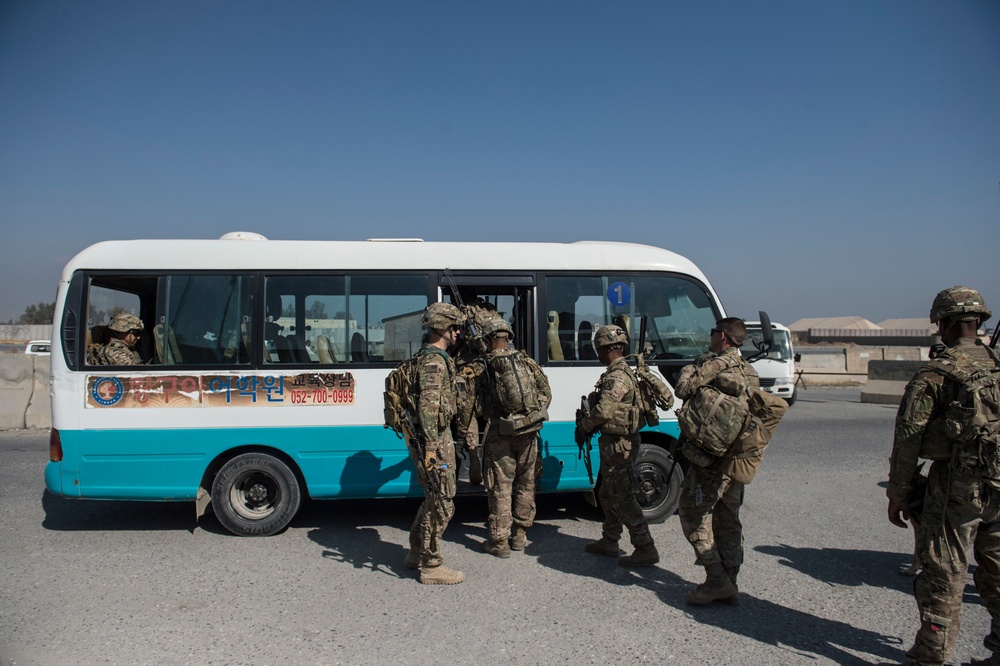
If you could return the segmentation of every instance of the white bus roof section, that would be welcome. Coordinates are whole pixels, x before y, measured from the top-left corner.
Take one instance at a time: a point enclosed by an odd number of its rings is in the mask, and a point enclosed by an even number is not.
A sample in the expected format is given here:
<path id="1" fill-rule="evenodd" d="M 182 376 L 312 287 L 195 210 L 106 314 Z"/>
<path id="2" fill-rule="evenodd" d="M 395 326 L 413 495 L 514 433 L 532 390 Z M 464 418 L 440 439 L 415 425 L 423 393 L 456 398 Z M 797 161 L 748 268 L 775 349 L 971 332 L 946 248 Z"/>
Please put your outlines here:
<path id="1" fill-rule="evenodd" d="M 786 331 L 790 332 L 790 329 L 783 325 L 772 321 L 771 324 L 772 328 L 776 330 Z M 760 321 L 745 321 L 745 325 L 749 328 L 760 328 Z"/>
<path id="2" fill-rule="evenodd" d="M 63 270 L 63 281 L 69 281 L 75 271 L 83 269 L 140 270 L 160 271 L 167 270 L 436 270 L 447 268 L 458 271 L 558 270 L 603 271 L 668 271 L 692 276 L 712 289 L 704 275 L 693 262 L 680 255 L 658 247 L 620 242 L 582 241 L 571 243 L 497 242 L 414 242 L 409 240 L 369 242 L 365 241 L 276 241 L 241 242 L 233 240 L 164 240 L 105 241 L 88 247 L 72 258 Z"/>

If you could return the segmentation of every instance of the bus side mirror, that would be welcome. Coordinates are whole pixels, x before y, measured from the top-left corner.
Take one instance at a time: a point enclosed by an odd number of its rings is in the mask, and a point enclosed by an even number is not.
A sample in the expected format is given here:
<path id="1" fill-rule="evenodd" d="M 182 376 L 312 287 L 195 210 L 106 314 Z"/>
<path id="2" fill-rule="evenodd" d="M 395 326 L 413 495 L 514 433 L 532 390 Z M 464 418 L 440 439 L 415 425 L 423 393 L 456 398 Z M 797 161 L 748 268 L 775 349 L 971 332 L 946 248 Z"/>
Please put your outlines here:
<path id="1" fill-rule="evenodd" d="M 794 361 L 797 363 L 801 362 L 801 353 L 796 352 L 794 355 Z"/>
<path id="2" fill-rule="evenodd" d="M 770 349 L 773 345 L 774 336 L 773 335 L 773 329 L 769 317 L 765 311 L 759 311 L 759 318 L 761 327 L 762 341 L 764 344 L 764 349 Z"/>

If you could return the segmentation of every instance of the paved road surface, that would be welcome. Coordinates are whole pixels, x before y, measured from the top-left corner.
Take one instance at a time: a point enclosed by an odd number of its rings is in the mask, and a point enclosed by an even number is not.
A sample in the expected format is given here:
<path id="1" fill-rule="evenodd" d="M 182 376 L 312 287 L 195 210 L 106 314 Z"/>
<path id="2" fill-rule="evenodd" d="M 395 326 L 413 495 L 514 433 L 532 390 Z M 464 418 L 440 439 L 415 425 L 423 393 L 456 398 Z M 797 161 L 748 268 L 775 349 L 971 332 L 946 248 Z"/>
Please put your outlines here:
<path id="1" fill-rule="evenodd" d="M 284 534 L 259 540 L 226 535 L 212 517 L 195 526 L 192 504 L 66 501 L 43 494 L 42 472 L 47 453 L 47 432 L 0 432 L 0 664 L 411 664 L 847 664 L 866 664 L 901 659 L 917 625 L 910 580 L 896 572 L 912 553 L 912 534 L 887 524 L 883 483 L 895 409 L 860 403 L 858 390 L 807 389 L 781 425 L 759 476 L 749 488 L 743 513 L 747 545 L 740 606 L 688 607 L 682 596 L 701 577 L 675 517 L 652 529 L 663 559 L 657 568 L 627 571 L 608 559 L 583 553 L 583 545 L 600 534 L 599 515 L 577 496 L 543 496 L 527 550 L 502 561 L 481 552 L 485 499 L 461 498 L 444 546 L 447 562 L 464 570 L 469 580 L 455 587 L 422 587 L 402 564 L 416 501 L 316 502 L 307 506 Z M 986 654 L 980 643 L 989 621 L 970 580 L 955 663 Z"/>

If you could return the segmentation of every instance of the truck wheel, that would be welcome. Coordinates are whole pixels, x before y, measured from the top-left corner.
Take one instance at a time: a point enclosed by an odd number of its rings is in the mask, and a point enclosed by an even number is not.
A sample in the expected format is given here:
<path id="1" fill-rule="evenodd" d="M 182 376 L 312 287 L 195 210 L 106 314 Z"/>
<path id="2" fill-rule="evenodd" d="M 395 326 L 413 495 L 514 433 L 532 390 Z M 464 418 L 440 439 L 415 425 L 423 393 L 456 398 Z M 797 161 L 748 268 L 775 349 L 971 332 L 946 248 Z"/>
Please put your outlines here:
<path id="1" fill-rule="evenodd" d="M 651 524 L 663 522 L 676 511 L 679 503 L 684 475 L 680 465 L 675 463 L 671 455 L 663 448 L 647 444 L 640 444 L 639 454 L 634 467 L 636 479 L 635 494 L 647 522 Z"/>
<path id="2" fill-rule="evenodd" d="M 224 464 L 215 477 L 212 488 L 212 502 L 214 511 L 222 525 L 232 533 L 242 536 L 270 536 L 285 528 L 298 511 L 301 501 L 301 494 L 297 479 L 289 467 L 279 459 L 263 453 L 247 453 L 236 456 Z"/>

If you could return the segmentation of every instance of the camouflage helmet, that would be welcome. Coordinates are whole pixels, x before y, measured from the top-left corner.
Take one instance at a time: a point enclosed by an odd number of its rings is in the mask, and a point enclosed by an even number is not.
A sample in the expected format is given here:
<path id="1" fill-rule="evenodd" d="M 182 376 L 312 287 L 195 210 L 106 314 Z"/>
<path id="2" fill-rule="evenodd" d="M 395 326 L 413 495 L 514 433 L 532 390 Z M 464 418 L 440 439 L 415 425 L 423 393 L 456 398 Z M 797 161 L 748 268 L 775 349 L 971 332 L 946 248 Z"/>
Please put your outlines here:
<path id="1" fill-rule="evenodd" d="M 460 325 L 465 322 L 466 316 L 456 306 L 449 303 L 436 302 L 429 305 L 424 312 L 422 319 L 422 323 L 430 329 L 439 330 L 445 330 L 454 325 Z"/>
<path id="2" fill-rule="evenodd" d="M 958 316 L 962 320 L 978 319 L 980 323 L 986 321 L 991 318 L 992 314 L 978 290 L 963 286 L 955 286 L 938 292 L 933 302 L 930 312 L 930 323 L 936 323 L 945 318 Z"/>
<path id="3" fill-rule="evenodd" d="M 132 330 L 144 330 L 143 322 L 134 314 L 122 312 L 115 315 L 108 326 L 110 330 L 122 333 L 126 333 Z"/>
<path id="4" fill-rule="evenodd" d="M 601 326 L 597 331 L 594 337 L 594 344 L 597 349 L 617 345 L 621 345 L 626 351 L 629 345 L 628 337 L 623 329 L 616 325 Z"/>
<path id="5" fill-rule="evenodd" d="M 514 334 L 509 324 L 502 317 L 494 316 L 487 319 L 482 326 L 482 333 L 483 337 L 488 338 L 498 337 L 505 333 L 507 338 L 512 339 Z"/>

